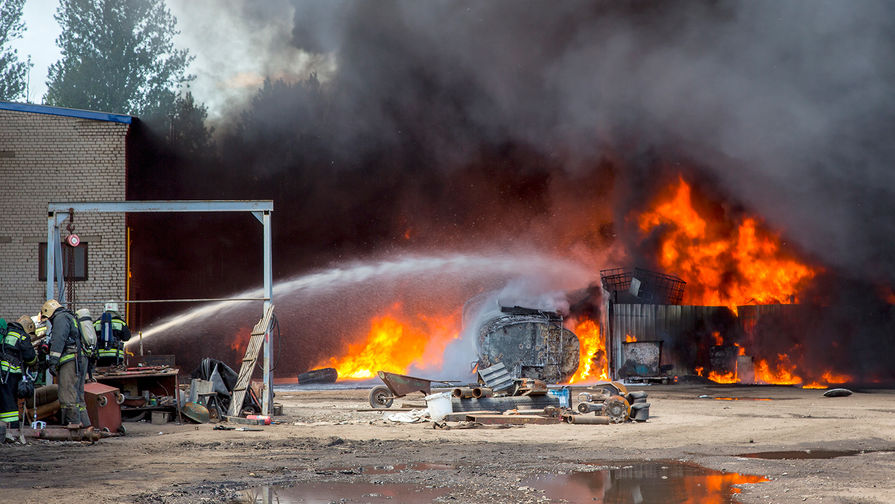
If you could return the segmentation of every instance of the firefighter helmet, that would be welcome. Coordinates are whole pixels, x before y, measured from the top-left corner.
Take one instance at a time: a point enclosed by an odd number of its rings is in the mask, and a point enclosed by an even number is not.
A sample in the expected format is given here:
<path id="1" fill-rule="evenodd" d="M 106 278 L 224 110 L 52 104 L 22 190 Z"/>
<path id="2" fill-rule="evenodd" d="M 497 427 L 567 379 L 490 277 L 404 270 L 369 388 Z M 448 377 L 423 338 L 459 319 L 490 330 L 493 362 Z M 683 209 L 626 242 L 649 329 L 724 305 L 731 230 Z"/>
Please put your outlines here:
<path id="1" fill-rule="evenodd" d="M 107 301 L 104 306 L 104 311 L 109 311 L 118 312 L 118 303 L 114 301 Z"/>
<path id="2" fill-rule="evenodd" d="M 24 329 L 29 335 L 34 335 L 36 331 L 35 323 L 31 317 L 27 315 L 22 315 L 17 321 Z"/>
<path id="3" fill-rule="evenodd" d="M 41 316 L 47 318 L 53 315 L 53 314 L 57 309 L 61 308 L 61 304 L 55 299 L 50 299 L 43 304 L 41 308 Z"/>

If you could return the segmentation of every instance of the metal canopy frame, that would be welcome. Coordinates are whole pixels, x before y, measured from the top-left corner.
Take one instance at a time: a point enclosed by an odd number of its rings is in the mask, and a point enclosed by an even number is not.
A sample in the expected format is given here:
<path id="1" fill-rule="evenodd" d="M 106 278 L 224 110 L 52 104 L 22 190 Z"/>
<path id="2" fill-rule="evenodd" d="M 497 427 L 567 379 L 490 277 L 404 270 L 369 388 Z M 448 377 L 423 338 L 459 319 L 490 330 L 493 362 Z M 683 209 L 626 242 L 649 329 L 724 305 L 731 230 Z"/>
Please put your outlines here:
<path id="1" fill-rule="evenodd" d="M 70 217 L 73 212 L 112 213 L 161 213 L 212 212 L 249 212 L 263 224 L 263 285 L 264 290 L 262 318 L 272 302 L 273 285 L 272 280 L 271 242 L 271 215 L 273 208 L 273 200 L 155 200 L 153 201 L 130 201 L 48 202 L 47 247 L 46 267 L 47 271 L 46 300 L 55 299 L 54 278 L 57 251 L 61 253 L 60 224 Z M 271 368 L 272 360 L 272 335 L 269 329 L 264 341 L 264 358 L 263 371 L 264 389 L 262 403 L 262 413 L 266 415 L 270 414 L 270 406 L 273 377 Z M 64 293 L 64 281 L 60 256 L 59 261 L 59 277 L 56 281 L 60 294 Z"/>

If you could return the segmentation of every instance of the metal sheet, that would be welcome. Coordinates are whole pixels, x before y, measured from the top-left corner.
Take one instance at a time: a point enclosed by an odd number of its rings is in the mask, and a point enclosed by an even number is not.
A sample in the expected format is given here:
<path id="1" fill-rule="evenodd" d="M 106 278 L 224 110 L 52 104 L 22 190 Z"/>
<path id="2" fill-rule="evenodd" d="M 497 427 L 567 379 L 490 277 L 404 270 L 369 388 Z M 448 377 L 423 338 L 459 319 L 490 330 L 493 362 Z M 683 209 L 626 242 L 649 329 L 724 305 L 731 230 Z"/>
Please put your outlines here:
<path id="1" fill-rule="evenodd" d="M 671 365 L 671 374 L 693 374 L 693 359 L 691 355 L 694 335 L 706 331 L 706 322 L 730 316 L 729 308 L 720 306 L 666 305 L 638 304 L 611 304 L 609 320 L 611 346 L 615 349 L 612 354 L 615 360 L 611 365 L 616 376 L 625 362 L 624 343 L 627 335 L 636 337 L 638 341 L 661 341 L 663 346 L 660 365 Z"/>
<path id="2" fill-rule="evenodd" d="M 496 364 L 487 368 L 483 369 L 478 372 L 480 378 L 488 387 L 494 390 L 499 391 L 511 388 L 514 384 L 513 380 L 502 361 Z"/>

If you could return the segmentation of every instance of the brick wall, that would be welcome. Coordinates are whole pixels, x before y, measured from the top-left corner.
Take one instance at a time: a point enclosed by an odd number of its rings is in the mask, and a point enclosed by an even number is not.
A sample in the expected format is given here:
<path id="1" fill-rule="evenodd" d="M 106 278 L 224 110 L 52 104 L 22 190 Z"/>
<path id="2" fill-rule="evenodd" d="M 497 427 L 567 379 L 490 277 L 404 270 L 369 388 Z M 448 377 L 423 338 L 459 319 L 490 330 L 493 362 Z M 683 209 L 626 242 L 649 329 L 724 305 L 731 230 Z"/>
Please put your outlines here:
<path id="1" fill-rule="evenodd" d="M 126 197 L 125 139 L 130 125 L 114 122 L 0 109 L 0 219 L 0 316 L 14 320 L 23 314 L 36 315 L 45 299 L 46 283 L 38 279 L 38 244 L 47 240 L 47 204 L 51 201 L 123 201 Z M 124 214 L 76 214 L 74 218 L 74 231 L 88 246 L 88 281 L 74 282 L 75 299 L 124 299 L 126 284 L 125 258 L 126 234 Z M 76 308 L 88 307 L 95 316 L 102 311 L 102 302 L 77 302 Z M 62 237 L 67 236 L 66 222 L 62 227 Z"/>

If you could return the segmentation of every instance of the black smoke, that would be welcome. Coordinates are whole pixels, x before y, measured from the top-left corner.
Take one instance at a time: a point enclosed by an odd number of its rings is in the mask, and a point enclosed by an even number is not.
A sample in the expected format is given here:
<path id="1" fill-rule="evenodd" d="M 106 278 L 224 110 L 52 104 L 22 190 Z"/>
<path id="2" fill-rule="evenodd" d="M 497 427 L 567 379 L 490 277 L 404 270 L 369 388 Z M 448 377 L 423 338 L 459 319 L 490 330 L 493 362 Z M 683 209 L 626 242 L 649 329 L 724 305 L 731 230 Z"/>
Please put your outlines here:
<path id="1" fill-rule="evenodd" d="M 724 197 L 736 211 L 759 215 L 795 250 L 825 267 L 824 292 L 835 291 L 840 283 L 863 286 L 827 302 L 848 306 L 834 318 L 853 340 L 869 334 L 891 351 L 890 317 L 875 288 L 895 284 L 895 226 L 893 152 L 893 19 L 885 2 L 778 1 L 629 1 L 291 1 L 259 7 L 234 0 L 223 14 L 236 33 L 263 30 L 266 22 L 292 16 L 292 32 L 252 55 L 272 64 L 289 55 L 308 54 L 307 72 L 299 78 L 272 76 L 242 103 L 228 103 L 216 124 L 218 150 L 184 154 L 154 143 L 151 130 L 140 134 L 147 148 L 130 163 L 129 199 L 207 198 L 274 199 L 275 276 L 282 277 L 352 258 L 377 257 L 410 251 L 534 248 L 594 265 L 594 272 L 606 262 L 650 261 L 650 247 L 632 234 L 626 217 L 649 204 L 656 189 L 682 171 Z M 205 296 L 210 289 L 224 294 L 259 283 L 260 227 L 251 217 L 208 216 L 172 219 L 144 217 L 133 238 L 144 256 L 136 258 L 136 284 L 143 298 Z M 170 311 L 170 307 L 140 308 L 146 323 Z"/>

